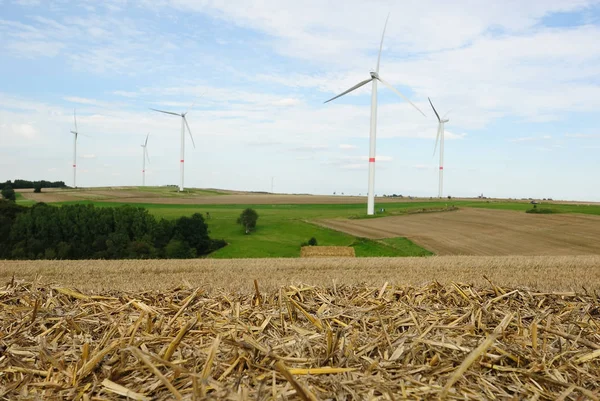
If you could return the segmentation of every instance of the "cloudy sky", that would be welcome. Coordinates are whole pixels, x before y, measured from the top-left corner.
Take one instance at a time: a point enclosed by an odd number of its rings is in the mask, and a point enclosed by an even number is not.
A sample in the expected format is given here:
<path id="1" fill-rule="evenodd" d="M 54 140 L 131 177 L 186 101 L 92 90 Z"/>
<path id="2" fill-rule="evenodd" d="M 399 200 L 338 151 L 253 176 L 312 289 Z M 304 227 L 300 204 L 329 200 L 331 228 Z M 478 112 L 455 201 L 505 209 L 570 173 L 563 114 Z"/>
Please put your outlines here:
<path id="1" fill-rule="evenodd" d="M 600 130 L 594 118 L 600 108 L 600 1 L 579 0 L 459 0 L 455 1 L 199 0 L 0 0 L 0 179 L 39 179 L 72 181 L 73 108 L 77 109 L 80 137 L 78 143 L 78 186 L 141 185 L 142 142 L 149 132 L 147 185 L 177 184 L 179 175 L 180 119 L 151 111 L 150 107 L 182 112 L 195 103 L 188 116 L 196 147 L 186 138 L 186 186 L 270 191 L 273 176 L 276 192 L 366 194 L 367 186 L 370 85 L 328 104 L 323 102 L 367 77 L 376 64 L 380 36 L 387 14 L 391 13 L 384 43 L 380 74 L 424 110 L 426 119 L 394 93 L 379 85 L 376 192 L 433 197 L 437 192 L 437 157 L 433 157 L 437 121 L 427 101 L 428 95 L 442 114 L 450 110 L 446 129 L 445 194 L 456 196 L 549 197 L 556 199 L 600 200 Z"/>

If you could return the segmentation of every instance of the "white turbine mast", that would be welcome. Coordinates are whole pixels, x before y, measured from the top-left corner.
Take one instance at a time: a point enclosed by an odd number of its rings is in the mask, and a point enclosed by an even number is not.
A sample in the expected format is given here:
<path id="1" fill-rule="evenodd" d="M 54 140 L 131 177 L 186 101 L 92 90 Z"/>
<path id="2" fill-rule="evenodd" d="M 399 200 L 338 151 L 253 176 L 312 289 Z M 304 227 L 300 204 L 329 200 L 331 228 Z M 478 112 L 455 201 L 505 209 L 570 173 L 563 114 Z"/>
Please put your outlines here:
<path id="1" fill-rule="evenodd" d="M 77 189 L 76 182 L 77 158 L 76 156 L 77 152 L 77 140 L 79 135 L 76 118 L 76 111 L 74 108 L 74 123 L 75 129 L 70 131 L 74 136 L 73 151 L 73 165 L 72 163 L 73 170 L 73 187 Z"/>
<path id="2" fill-rule="evenodd" d="M 441 118 L 432 103 L 430 99 L 428 98 L 430 104 L 438 120 L 438 127 L 435 146 L 434 149 L 434 156 L 437 149 L 438 141 L 440 145 L 439 173 L 438 195 L 439 199 L 443 197 L 443 183 L 444 161 L 444 128 L 445 124 L 450 120 L 445 118 L 447 114 L 442 117 Z"/>
<path id="3" fill-rule="evenodd" d="M 145 178 L 146 168 L 145 170 L 146 160 L 150 162 L 147 149 L 147 145 L 149 136 L 148 132 L 145 142 L 141 146 L 143 149 L 143 156 L 142 175 L 142 186 L 145 186 Z"/>
<path id="4" fill-rule="evenodd" d="M 193 145 L 195 149 L 195 145 L 192 134 L 187 121 L 186 116 L 189 111 L 193 106 L 193 104 L 186 112 L 182 113 L 178 113 L 167 111 L 151 108 L 150 109 L 161 113 L 173 115 L 181 117 L 181 139 L 180 162 L 180 183 L 179 190 L 180 192 L 184 190 L 184 171 L 185 149 L 185 133 L 186 127 Z"/>
<path id="5" fill-rule="evenodd" d="M 375 168 L 376 148 L 377 105 L 377 82 L 379 81 L 397 94 L 409 103 L 418 111 L 425 116 L 423 112 L 405 96 L 397 90 L 389 83 L 379 76 L 379 72 L 380 60 L 383 42 L 389 16 L 388 13 L 381 38 L 376 70 L 370 72 L 370 78 L 359 83 L 340 94 L 326 101 L 325 104 L 355 90 L 372 81 L 371 106 L 370 131 L 369 160 L 368 202 L 367 209 L 367 215 L 374 215 L 374 201 L 375 197 L 374 192 Z"/>

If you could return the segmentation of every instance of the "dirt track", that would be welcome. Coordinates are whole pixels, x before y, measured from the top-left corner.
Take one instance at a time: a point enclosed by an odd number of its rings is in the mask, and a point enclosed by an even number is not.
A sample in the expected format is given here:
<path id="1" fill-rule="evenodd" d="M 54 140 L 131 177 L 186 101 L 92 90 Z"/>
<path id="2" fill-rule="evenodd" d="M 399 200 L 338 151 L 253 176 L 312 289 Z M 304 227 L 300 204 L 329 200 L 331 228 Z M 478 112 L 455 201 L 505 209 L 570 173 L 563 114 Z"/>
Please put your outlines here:
<path id="1" fill-rule="evenodd" d="M 328 220 L 318 221 L 321 225 L 357 236 L 375 239 L 397 237 L 406 237 L 423 247 L 439 255 L 486 255 L 491 256 L 514 255 L 575 255 L 600 254 L 600 217 L 573 214 L 535 215 L 512 211 L 465 208 L 459 211 L 401 216 L 359 220 Z"/>

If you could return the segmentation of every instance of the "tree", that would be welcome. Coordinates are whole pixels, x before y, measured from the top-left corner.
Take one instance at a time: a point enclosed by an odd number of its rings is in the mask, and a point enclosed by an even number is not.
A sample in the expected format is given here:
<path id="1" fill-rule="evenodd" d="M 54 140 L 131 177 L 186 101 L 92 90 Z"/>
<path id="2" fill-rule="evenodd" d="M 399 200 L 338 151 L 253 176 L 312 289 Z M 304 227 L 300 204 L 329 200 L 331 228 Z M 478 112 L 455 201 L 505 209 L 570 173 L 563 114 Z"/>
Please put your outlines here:
<path id="1" fill-rule="evenodd" d="M 308 242 L 308 245 L 311 246 L 317 246 L 318 243 L 315 237 L 311 237 Z"/>
<path id="2" fill-rule="evenodd" d="M 16 201 L 16 196 L 15 192 L 10 184 L 6 184 L 2 190 L 1 193 L 3 198 L 14 202 Z"/>
<path id="3" fill-rule="evenodd" d="M 241 214 L 236 223 L 243 225 L 245 229 L 245 233 L 248 234 L 256 227 L 256 223 L 258 218 L 258 215 L 256 211 L 250 208 L 246 208 Z"/>
<path id="4" fill-rule="evenodd" d="M 41 193 L 42 191 L 42 186 L 41 182 L 36 182 L 34 185 L 34 193 Z"/>

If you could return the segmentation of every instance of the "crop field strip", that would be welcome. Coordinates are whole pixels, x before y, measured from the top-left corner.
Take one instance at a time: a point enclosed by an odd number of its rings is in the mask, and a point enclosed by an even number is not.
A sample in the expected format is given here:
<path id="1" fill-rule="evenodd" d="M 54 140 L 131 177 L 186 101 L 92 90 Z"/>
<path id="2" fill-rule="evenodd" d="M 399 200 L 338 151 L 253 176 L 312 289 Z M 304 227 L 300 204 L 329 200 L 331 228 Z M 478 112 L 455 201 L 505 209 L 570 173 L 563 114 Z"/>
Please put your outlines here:
<path id="1" fill-rule="evenodd" d="M 387 285 L 376 287 L 339 285 L 326 287 L 287 286 L 268 292 L 259 288 L 243 292 L 208 291 L 203 288 L 181 287 L 165 291 L 120 292 L 111 290 L 92 296 L 67 287 L 16 280 L 0 290 L 0 318 L 3 323 L 3 336 L 0 340 L 0 399 L 27 399 L 178 400 L 220 399 L 305 400 L 328 399 L 446 399 L 450 400 L 509 399 L 599 399 L 600 355 L 600 306 L 597 296 L 571 293 L 543 293 L 489 283 L 483 288 L 457 282 L 421 286 Z"/>
<path id="2" fill-rule="evenodd" d="M 600 254 L 600 216 L 577 214 L 534 215 L 514 211 L 465 208 L 457 211 L 441 213 L 428 213 L 403 216 L 353 220 L 331 219 L 318 221 L 323 226 L 361 237 L 374 238 L 406 237 L 415 243 L 439 255 L 567 255 Z"/>
<path id="3" fill-rule="evenodd" d="M 246 291 L 252 287 L 252 279 L 258 279 L 262 289 L 269 291 L 291 284 L 325 285 L 330 284 L 357 285 L 362 284 L 378 286 L 387 281 L 392 284 L 419 286 L 434 280 L 446 285 L 453 281 L 461 281 L 482 287 L 488 284 L 486 277 L 498 285 L 509 287 L 526 287 L 549 291 L 600 291 L 600 256 L 589 256 L 539 257 L 491 257 L 443 256 L 408 258 L 297 258 L 241 259 L 129 260 L 108 261 L 104 260 L 60 261 L 0 261 L 0 284 L 10 282 L 13 278 L 31 281 L 37 278 L 45 282 L 59 283 L 90 293 L 114 290 L 131 291 L 166 290 L 183 285 L 223 290 L 227 292 Z"/>

